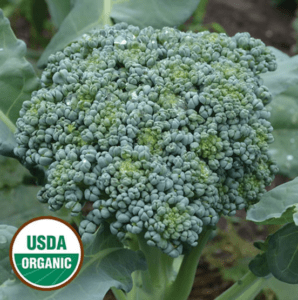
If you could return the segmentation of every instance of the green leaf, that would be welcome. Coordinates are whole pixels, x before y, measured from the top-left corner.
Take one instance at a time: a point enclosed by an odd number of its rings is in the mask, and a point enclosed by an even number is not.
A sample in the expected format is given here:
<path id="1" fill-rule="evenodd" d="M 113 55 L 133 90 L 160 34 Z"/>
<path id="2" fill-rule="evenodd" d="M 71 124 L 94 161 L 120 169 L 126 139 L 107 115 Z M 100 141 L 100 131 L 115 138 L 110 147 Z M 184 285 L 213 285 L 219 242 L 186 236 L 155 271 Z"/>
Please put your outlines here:
<path id="1" fill-rule="evenodd" d="M 18 227 L 30 219 L 44 215 L 50 215 L 51 213 L 48 209 L 46 205 L 44 205 L 38 201 L 36 196 L 38 191 L 39 191 L 40 187 L 20 185 L 12 189 L 7 188 L 0 190 L 0 223 L 10 224 Z"/>
<path id="2" fill-rule="evenodd" d="M 32 91 L 36 90 L 39 86 L 39 81 L 34 72 L 32 65 L 27 62 L 25 58 L 26 50 L 26 46 L 24 42 L 16 38 L 10 26 L 9 20 L 5 18 L 1 9 L 0 10 L 0 154 L 7 155 L 12 155 L 12 148 L 14 144 L 14 140 L 12 132 L 15 130 L 14 124 L 19 116 L 19 111 L 24 100 L 30 99 Z"/>
<path id="3" fill-rule="evenodd" d="M 28 0 L 24 1 L 20 1 L 20 4 L 18 8 L 23 16 L 24 16 L 31 25 L 38 33 L 39 34 L 41 34 L 44 29 L 44 23 L 47 18 L 48 13 L 47 10 L 47 6 L 45 2 L 45 0 Z"/>
<path id="4" fill-rule="evenodd" d="M 53 24 L 58 28 L 59 28 L 63 21 L 70 11 L 72 6 L 71 5 L 71 0 L 62 0 L 64 1 L 58 0 L 46 0 Z"/>
<path id="5" fill-rule="evenodd" d="M 11 241 L 13 237 L 17 230 L 17 228 L 13 226 L 7 225 L 0 225 L 0 260 L 1 260 L 9 256 L 9 250 Z"/>
<path id="6" fill-rule="evenodd" d="M 297 95 L 298 91 L 298 84 L 291 87 L 283 93 L 275 97 L 274 101 L 267 106 L 271 113 L 271 122 L 274 128 L 273 135 L 274 133 L 275 141 L 270 147 L 270 151 L 273 157 L 278 163 L 281 173 L 290 177 L 298 176 L 298 99 Z"/>
<path id="7" fill-rule="evenodd" d="M 270 120 L 274 129 L 273 134 L 275 141 L 269 147 L 269 152 L 279 168 L 279 173 L 291 178 L 297 176 L 298 176 L 298 96 L 298 84 L 291 87 L 286 91 L 281 94 L 276 96 L 272 102 L 267 106 L 269 111 L 271 112 L 271 116 Z"/>
<path id="8" fill-rule="evenodd" d="M 202 25 L 203 23 L 206 12 L 207 4 L 208 4 L 208 0 L 199 0 L 198 3 L 197 7 L 194 13 L 193 12 L 193 16 L 191 24 L 193 27 L 193 23 L 195 25 Z"/>
<path id="9" fill-rule="evenodd" d="M 277 70 L 274 72 L 270 72 L 260 75 L 264 82 L 264 85 L 268 87 L 273 97 L 285 91 L 290 87 L 294 85 L 298 84 L 298 55 L 291 57 L 279 50 L 273 47 L 269 47 L 277 59 Z"/>
<path id="10" fill-rule="evenodd" d="M 268 249 L 266 253 L 267 260 L 269 268 L 274 277 L 284 282 L 292 284 L 298 284 L 298 253 L 297 249 L 298 241 L 298 227 L 293 223 L 289 223 L 280 229 L 276 232 L 270 237 L 268 245 Z"/>
<path id="11" fill-rule="evenodd" d="M 273 277 L 269 278 L 271 279 L 268 279 L 265 286 L 271 289 L 276 295 L 278 299 L 279 300 L 297 300 L 298 289 L 298 285 L 283 283 L 285 282 L 280 281 Z"/>
<path id="12" fill-rule="evenodd" d="M 0 155 L 12 157 L 16 157 L 15 156 L 13 152 L 14 147 L 17 145 L 16 142 L 14 135 L 15 127 L 13 123 L 6 117 L 4 113 L 0 110 Z"/>
<path id="13" fill-rule="evenodd" d="M 36 195 L 40 188 L 40 187 L 33 185 L 24 185 L 24 177 L 31 178 L 28 171 L 15 159 L 0 156 L 0 167 L 1 171 L 0 178 L 0 224 L 7 224 L 19 227 L 25 222 L 34 217 L 53 214 L 53 213 L 49 211 L 47 206 L 39 202 Z"/>
<path id="14" fill-rule="evenodd" d="M 9 255 L 10 244 L 13 237 L 17 230 L 17 228 L 13 226 L 7 225 L 0 225 L 0 284 L 1 284 L 8 279 L 13 277 L 12 274 L 12 268 L 10 264 Z"/>
<path id="15" fill-rule="evenodd" d="M 109 232 L 108 226 L 103 226 L 95 235 L 94 241 L 85 251 L 84 263 L 81 270 L 76 278 L 69 284 L 63 288 L 55 291 L 48 292 L 35 290 L 26 286 L 17 279 L 6 281 L 0 288 L 0 295 L 3 294 L 4 299 L 11 300 L 19 299 L 26 300 L 40 300 L 44 299 L 51 300 L 69 299 L 76 300 L 99 300 L 103 299 L 108 290 L 112 287 L 118 288 L 128 292 L 132 287 L 131 273 L 137 270 L 145 270 L 146 266 L 145 259 L 140 251 L 136 252 L 131 250 L 122 248 L 116 237 Z"/>
<path id="16" fill-rule="evenodd" d="M 223 26 L 222 26 L 218 23 L 211 23 L 210 25 L 212 29 L 216 32 L 221 33 L 226 33 L 226 31 Z"/>
<path id="17" fill-rule="evenodd" d="M 255 247 L 260 250 L 262 251 L 266 251 L 268 247 L 268 239 L 269 241 L 268 236 L 266 240 L 267 241 L 255 241 L 254 243 L 254 247 Z"/>
<path id="18" fill-rule="evenodd" d="M 283 224 L 294 221 L 298 226 L 298 215 L 296 211 L 298 203 L 298 177 L 291 181 L 278 186 L 263 195 L 260 201 L 252 206 L 248 209 L 246 219 L 257 223 L 264 224 Z"/>
<path id="19" fill-rule="evenodd" d="M 167 26 L 171 27 L 180 25 L 186 21 L 193 13 L 196 9 L 200 1 L 201 0 L 187 0 L 183 1 L 179 0 L 171 0 L 173 1 L 165 0 L 149 0 L 145 1 L 133 0 L 130 0 L 117 3 L 112 7 L 111 17 L 116 23 L 120 22 L 124 22 L 143 28 L 147 26 L 151 26 L 155 28 L 161 28 Z"/>
<path id="20" fill-rule="evenodd" d="M 22 184 L 24 176 L 28 176 L 29 174 L 28 170 L 23 167 L 17 160 L 10 158 L 2 156 L 0 156 L 0 167 L 1 171 L 0 176 L 0 190 L 5 188 L 6 189 L 10 188 L 15 187 Z"/>
<path id="21" fill-rule="evenodd" d="M 65 217 L 65 208 L 57 212 L 53 212 L 49 210 L 47 205 L 39 202 L 37 198 L 37 194 L 41 187 L 35 185 L 35 180 L 23 166 L 15 159 L 0 156 L 0 167 L 1 171 L 0 178 L 0 224 L 7 224 L 19 227 L 32 218 L 47 215 L 53 215 L 63 219 L 68 222 L 72 220 L 67 212 L 67 217 Z"/>
<path id="22" fill-rule="evenodd" d="M 110 249 L 123 248 L 123 244 L 117 239 L 115 235 L 112 235 L 109 229 L 109 224 L 105 223 L 103 223 L 99 228 L 93 235 L 92 241 L 87 245 L 85 247 L 85 255 L 94 255 L 101 251 L 108 249 Z"/>
<path id="23" fill-rule="evenodd" d="M 0 0 L 0 7 L 3 11 L 4 14 L 7 18 L 11 17 L 14 12 L 18 7 L 18 6 L 22 0 Z"/>
<path id="24" fill-rule="evenodd" d="M 10 24 L 8 19 L 4 17 L 2 12 L 0 9 L 0 96 L 1 94 L 0 103 L 0 109 L 11 122 L 15 123 L 15 122 L 19 116 L 19 111 L 24 100 L 31 98 L 31 92 L 39 87 L 39 81 L 35 74 L 32 66 L 25 60 L 26 50 L 26 46 L 24 42 L 17 39 L 11 29 Z"/>
<path id="25" fill-rule="evenodd" d="M 7 257 L 1 260 L 0 261 L 0 285 L 4 282 L 9 279 L 13 279 L 14 277 L 13 273 L 12 272 L 12 268 L 10 263 L 9 256 L 7 256 Z M 2 298 L 1 297 L 1 291 L 0 293 L 0 299 L 4 299 Z"/>
<path id="26" fill-rule="evenodd" d="M 252 273 L 258 277 L 264 277 L 270 274 L 270 269 L 269 271 L 266 255 L 265 253 L 262 254 L 258 254 L 255 258 L 251 260 L 249 264 L 249 268 Z"/>
<path id="27" fill-rule="evenodd" d="M 86 0 L 82 1 L 75 1 L 73 7 L 69 13 L 61 24 L 58 32 L 54 36 L 46 48 L 38 62 L 38 67 L 42 67 L 46 65 L 49 55 L 63 49 L 69 44 L 77 39 L 83 34 L 98 26 L 102 26 L 108 22 L 110 22 L 110 18 L 109 18 L 111 6 L 110 1 L 104 0 Z"/>
<path id="28" fill-rule="evenodd" d="M 261 77 L 273 96 L 273 101 L 266 107 L 271 113 L 271 118 L 270 120 L 274 129 L 273 134 L 275 140 L 274 143 L 269 146 L 271 156 L 277 164 L 279 168 L 279 173 L 292 178 L 298 175 L 298 99 L 297 95 L 298 91 L 298 55 L 291 57 L 277 49 L 273 47 L 269 47 L 276 56 L 278 66 L 276 71 L 271 73 L 262 74 Z"/>
<path id="29" fill-rule="evenodd" d="M 277 165 L 279 169 L 278 173 L 287 177 L 292 178 L 298 176 L 298 137 L 294 138 L 298 135 L 298 130 L 279 130 L 277 129 L 273 131 L 274 141 L 269 147 L 269 152 L 272 158 Z"/>

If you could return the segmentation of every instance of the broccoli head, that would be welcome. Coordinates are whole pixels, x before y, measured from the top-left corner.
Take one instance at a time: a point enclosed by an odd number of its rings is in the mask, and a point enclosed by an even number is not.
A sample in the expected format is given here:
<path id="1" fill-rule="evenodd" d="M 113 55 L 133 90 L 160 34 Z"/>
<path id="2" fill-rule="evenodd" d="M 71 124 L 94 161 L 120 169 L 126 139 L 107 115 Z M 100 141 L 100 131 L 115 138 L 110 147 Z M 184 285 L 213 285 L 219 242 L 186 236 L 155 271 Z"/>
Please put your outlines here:
<path id="1" fill-rule="evenodd" d="M 253 38 L 247 33 L 239 33 L 232 37 L 222 34 L 206 32 L 184 32 L 171 28 L 158 30 L 148 27 L 141 30 L 137 27 L 120 23 L 100 29 L 95 29 L 61 51 L 51 55 L 41 78 L 42 88 L 34 92 L 30 100 L 24 101 L 17 124 L 15 155 L 27 166 L 41 166 L 45 169 L 47 181 L 38 194 L 38 200 L 48 204 L 51 210 L 58 210 L 63 206 L 69 209 L 72 216 L 79 215 L 86 204 L 92 202 L 92 209 L 81 223 L 79 230 L 83 240 L 87 240 L 102 222 L 109 222 L 111 233 L 123 239 L 127 233 L 143 235 L 149 245 L 157 247 L 170 256 L 176 257 L 189 247 L 197 245 L 200 234 L 205 226 L 214 226 L 221 215 L 234 215 L 237 209 L 247 208 L 258 201 L 273 178 L 277 168 L 268 155 L 268 144 L 273 143 L 272 126 L 268 120 L 270 113 L 263 107 L 271 101 L 270 91 L 261 83 L 259 73 L 276 70 L 275 58 L 262 41 Z"/>

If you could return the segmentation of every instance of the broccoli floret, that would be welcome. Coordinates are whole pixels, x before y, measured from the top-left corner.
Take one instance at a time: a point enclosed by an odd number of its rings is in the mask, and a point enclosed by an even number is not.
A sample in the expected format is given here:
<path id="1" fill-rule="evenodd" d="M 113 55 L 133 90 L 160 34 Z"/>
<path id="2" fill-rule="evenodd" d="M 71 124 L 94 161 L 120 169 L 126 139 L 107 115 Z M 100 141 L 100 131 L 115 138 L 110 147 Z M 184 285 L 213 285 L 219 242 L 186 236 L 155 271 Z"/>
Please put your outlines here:
<path id="1" fill-rule="evenodd" d="M 64 206 L 70 209 L 72 217 L 80 214 L 86 203 L 93 203 L 92 209 L 81 223 L 79 230 L 83 240 L 88 238 L 102 222 L 109 222 L 111 233 L 122 239 L 127 233 L 142 234 L 149 245 L 157 247 L 172 257 L 177 257 L 189 246 L 196 246 L 204 226 L 214 226 L 221 215 L 234 215 L 237 209 L 247 208 L 258 201 L 276 173 L 276 167 L 268 155 L 268 144 L 273 141 L 272 127 L 268 119 L 271 114 L 263 107 L 272 100 L 267 88 L 261 84 L 259 73 L 276 70 L 275 58 L 260 40 L 254 39 L 247 33 L 239 33 L 232 37 L 222 34 L 204 32 L 198 33 L 184 32 L 171 28 L 155 30 L 151 27 L 141 29 L 122 23 L 112 26 L 94 30 L 50 57 L 41 78 L 42 88 L 34 92 L 31 99 L 23 103 L 17 125 L 15 154 L 28 166 L 43 166 L 47 175 L 47 182 L 37 195 L 41 202 L 48 203 L 51 210 L 57 210 Z"/>

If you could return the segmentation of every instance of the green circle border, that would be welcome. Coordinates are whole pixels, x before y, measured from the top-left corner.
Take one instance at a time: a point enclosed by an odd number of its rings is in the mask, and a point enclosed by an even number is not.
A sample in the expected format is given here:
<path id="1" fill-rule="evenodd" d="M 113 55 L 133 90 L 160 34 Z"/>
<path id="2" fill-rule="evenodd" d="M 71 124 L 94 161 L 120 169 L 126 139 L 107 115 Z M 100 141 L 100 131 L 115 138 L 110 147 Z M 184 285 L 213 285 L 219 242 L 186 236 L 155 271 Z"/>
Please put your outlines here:
<path id="1" fill-rule="evenodd" d="M 31 219 L 23 224 L 16 232 L 13 237 L 10 244 L 10 249 L 9 253 L 10 263 L 15 274 L 22 282 L 28 286 L 37 290 L 46 291 L 50 291 L 59 289 L 65 286 L 71 282 L 78 274 L 82 266 L 84 258 L 84 250 L 82 242 L 80 237 L 78 233 L 70 224 L 63 220 L 56 217 L 50 216 L 41 216 L 43 217 L 38 217 Z M 14 265 L 12 254 L 14 242 L 21 230 L 29 224 L 34 222 L 38 220 L 42 220 L 44 219 L 49 219 L 57 221 L 62 223 L 70 228 L 74 233 L 77 237 L 80 245 L 81 251 L 81 253 L 80 262 L 76 271 L 66 282 L 56 287 L 47 288 L 43 288 L 35 286 L 32 284 L 26 281 L 21 277 L 19 272 L 18 270 Z"/>

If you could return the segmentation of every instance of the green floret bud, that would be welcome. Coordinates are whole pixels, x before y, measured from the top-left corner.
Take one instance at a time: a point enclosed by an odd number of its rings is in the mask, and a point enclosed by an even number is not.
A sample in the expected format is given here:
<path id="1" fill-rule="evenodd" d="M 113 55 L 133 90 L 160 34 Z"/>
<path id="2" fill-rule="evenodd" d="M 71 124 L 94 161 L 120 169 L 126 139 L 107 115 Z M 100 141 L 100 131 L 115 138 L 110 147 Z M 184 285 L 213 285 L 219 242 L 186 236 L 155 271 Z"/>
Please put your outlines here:
<path id="1" fill-rule="evenodd" d="M 126 161 L 121 162 L 119 169 L 121 175 L 129 176 L 133 176 L 133 172 L 139 171 L 138 170 L 138 169 L 135 164 L 128 160 Z"/>
<path id="2" fill-rule="evenodd" d="M 199 156 L 203 158 L 207 158 L 211 159 L 215 157 L 217 153 L 221 151 L 223 147 L 222 140 L 218 137 L 215 135 L 210 135 L 207 133 L 202 133 L 201 135 L 200 142 L 198 143 L 193 143 L 192 148 L 193 151 L 197 152 Z"/>
<path id="3" fill-rule="evenodd" d="M 265 192 L 265 188 L 264 181 L 260 181 L 253 175 L 244 175 L 243 179 L 240 183 L 238 189 L 239 196 L 243 198 L 248 200 L 248 203 L 252 203 L 256 202 L 257 198 L 261 196 L 260 194 L 264 193 Z"/>
<path id="4" fill-rule="evenodd" d="M 161 148 L 159 144 L 161 138 L 160 129 L 158 128 L 142 128 L 139 133 L 137 137 L 138 139 L 138 144 L 148 146 L 150 150 L 150 153 L 155 154 L 156 152 L 156 154 L 160 153 Z"/>

